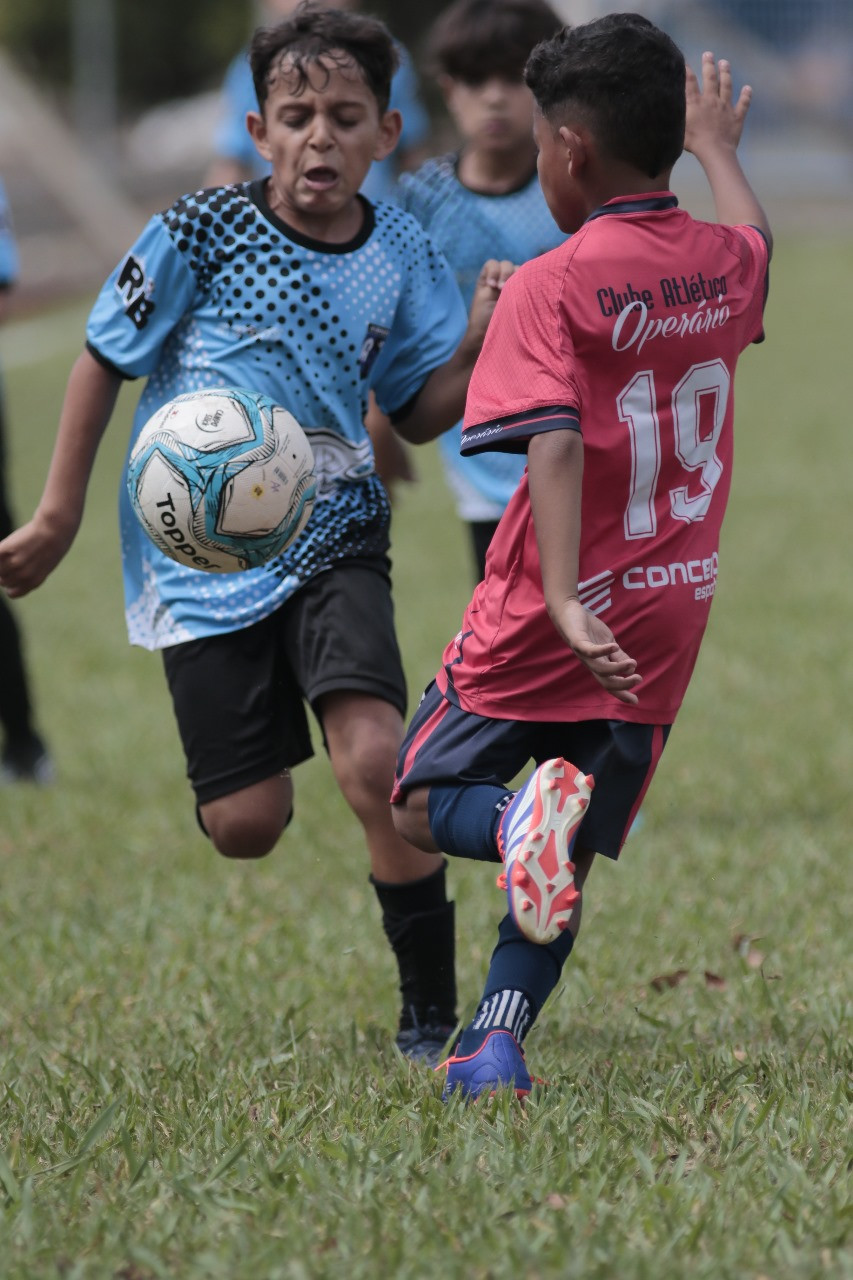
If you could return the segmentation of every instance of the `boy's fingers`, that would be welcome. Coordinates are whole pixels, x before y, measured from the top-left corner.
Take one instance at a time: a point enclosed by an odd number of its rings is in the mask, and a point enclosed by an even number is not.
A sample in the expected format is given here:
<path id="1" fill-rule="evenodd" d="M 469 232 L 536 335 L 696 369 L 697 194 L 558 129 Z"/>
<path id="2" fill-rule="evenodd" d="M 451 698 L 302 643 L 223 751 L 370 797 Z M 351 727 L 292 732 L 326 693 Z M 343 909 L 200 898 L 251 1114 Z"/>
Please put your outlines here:
<path id="1" fill-rule="evenodd" d="M 732 76 L 730 63 L 724 60 L 720 60 L 718 68 L 719 74 L 719 93 L 721 100 L 728 104 L 732 102 Z"/>
<path id="2" fill-rule="evenodd" d="M 490 259 L 482 267 L 479 280 L 480 284 L 500 290 L 516 269 L 516 265 L 508 260 L 500 260 Z"/>
<path id="3" fill-rule="evenodd" d="M 735 109 L 735 114 L 739 119 L 743 119 L 747 113 L 751 102 L 752 94 L 752 87 L 747 85 L 742 88 Z"/>
<path id="4" fill-rule="evenodd" d="M 713 52 L 707 51 L 702 54 L 702 75 L 704 92 L 705 91 L 715 95 L 718 93 L 718 79 L 717 66 Z"/>

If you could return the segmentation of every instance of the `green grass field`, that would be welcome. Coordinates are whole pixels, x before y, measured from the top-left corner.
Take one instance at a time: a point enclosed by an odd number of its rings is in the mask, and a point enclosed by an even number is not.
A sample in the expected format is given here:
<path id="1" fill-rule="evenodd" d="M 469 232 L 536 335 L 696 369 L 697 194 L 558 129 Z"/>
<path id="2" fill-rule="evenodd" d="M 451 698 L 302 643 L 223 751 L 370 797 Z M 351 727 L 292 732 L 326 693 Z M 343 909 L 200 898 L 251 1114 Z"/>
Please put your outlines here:
<path id="1" fill-rule="evenodd" d="M 17 606 L 28 640 L 42 721 L 60 772 L 52 789 L 6 788 L 0 800 L 0 1277 L 203 1280 L 400 1277 L 775 1280 L 853 1276 L 849 1239 L 851 1190 L 849 864 L 853 762 L 850 433 L 846 410 L 853 244 L 838 240 L 778 243 L 764 345 L 744 355 L 738 382 L 738 462 L 710 631 L 687 702 L 622 863 L 595 868 L 581 942 L 527 1047 L 531 1068 L 552 1086 L 522 1108 L 506 1099 L 443 1107 L 437 1079 L 400 1061 L 391 1047 L 397 994 L 356 824 L 335 792 L 323 755 L 297 771 L 297 817 L 279 849 L 260 865 L 228 865 L 199 836 L 158 658 L 126 646 L 114 512 L 116 485 L 135 391 L 127 390 L 98 462 L 83 530 L 71 554 L 46 587 Z M 470 590 L 467 552 L 431 450 L 419 454 L 421 482 L 401 496 L 395 523 L 395 593 L 413 700 L 432 673 Z M 4 339 L 17 506 L 22 516 L 35 500 L 46 468 L 63 381 L 82 336 L 83 309 Z M 453 865 L 464 1007 L 475 1004 L 502 904 L 487 868 Z M 24 363 L 33 341 L 51 354 Z"/>

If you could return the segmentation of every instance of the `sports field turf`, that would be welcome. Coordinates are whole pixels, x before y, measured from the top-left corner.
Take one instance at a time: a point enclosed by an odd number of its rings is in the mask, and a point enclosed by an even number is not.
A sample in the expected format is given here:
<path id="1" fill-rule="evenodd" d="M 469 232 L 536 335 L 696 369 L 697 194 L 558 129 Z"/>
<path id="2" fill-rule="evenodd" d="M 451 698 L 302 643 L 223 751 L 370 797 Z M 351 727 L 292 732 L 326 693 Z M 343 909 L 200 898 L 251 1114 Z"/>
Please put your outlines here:
<path id="1" fill-rule="evenodd" d="M 297 772 L 297 817 L 277 852 L 259 865 L 230 865 L 213 854 L 197 830 L 159 660 L 125 644 L 114 505 L 134 389 L 126 390 L 98 463 L 83 529 L 69 558 L 43 590 L 18 605 L 34 667 L 41 718 L 59 767 L 54 788 L 0 791 L 0 1278 L 298 1280 L 302 1277 L 699 1279 L 804 1280 L 850 1276 L 850 861 L 853 759 L 849 303 L 853 245 L 843 237 L 812 242 L 782 237 L 776 249 L 765 345 L 746 352 L 739 372 L 737 465 L 712 624 L 686 705 L 622 863 L 593 871 L 582 940 L 528 1047 L 530 1067 L 551 1085 L 522 1109 L 507 1099 L 443 1107 L 436 1078 L 401 1061 L 391 1048 L 397 994 L 357 828 L 335 790 L 323 755 Z M 467 553 L 431 449 L 418 455 L 421 482 L 400 496 L 395 525 L 396 606 L 414 702 L 454 629 L 469 591 Z M 17 508 L 28 511 L 42 483 L 62 387 L 83 323 L 76 310 L 35 335 L 50 356 L 26 363 L 19 331 L 4 337 Z M 502 903 L 488 868 L 453 865 L 463 1009 L 475 1002 Z"/>

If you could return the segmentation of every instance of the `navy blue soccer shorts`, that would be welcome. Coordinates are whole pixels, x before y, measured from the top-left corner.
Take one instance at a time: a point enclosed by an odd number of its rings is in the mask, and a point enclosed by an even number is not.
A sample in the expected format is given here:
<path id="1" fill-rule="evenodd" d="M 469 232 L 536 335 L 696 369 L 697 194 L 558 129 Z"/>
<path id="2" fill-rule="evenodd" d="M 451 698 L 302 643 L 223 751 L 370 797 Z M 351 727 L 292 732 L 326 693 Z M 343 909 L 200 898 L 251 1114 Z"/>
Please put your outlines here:
<path id="1" fill-rule="evenodd" d="M 526 722 L 494 719 L 467 712 L 444 696 L 433 681 L 426 691 L 408 729 L 399 754 L 392 803 L 400 803 L 408 791 L 438 784 L 488 784 L 505 787 L 533 760 L 536 764 L 560 756 L 594 778 L 592 797 L 578 835 L 578 846 L 617 859 L 650 783 L 672 726 L 633 723 L 617 720 L 590 720 L 575 722 Z"/>

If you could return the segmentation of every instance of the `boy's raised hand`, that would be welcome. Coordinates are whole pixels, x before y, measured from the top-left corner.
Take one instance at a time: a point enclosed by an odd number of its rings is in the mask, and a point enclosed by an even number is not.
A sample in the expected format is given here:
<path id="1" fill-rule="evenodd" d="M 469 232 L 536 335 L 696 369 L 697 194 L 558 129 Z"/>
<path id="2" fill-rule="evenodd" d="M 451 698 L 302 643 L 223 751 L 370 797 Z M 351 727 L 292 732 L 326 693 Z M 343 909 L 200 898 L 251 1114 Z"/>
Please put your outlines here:
<path id="1" fill-rule="evenodd" d="M 718 222 L 730 226 L 751 225 L 761 230 L 772 253 L 772 237 L 768 220 L 740 165 L 737 150 L 752 97 L 752 89 L 745 85 L 734 102 L 730 63 L 724 60 L 717 62 L 710 51 L 702 55 L 701 88 L 694 72 L 688 66 L 685 81 L 686 104 L 685 149 L 693 154 L 703 167 L 713 195 Z"/>
<path id="2" fill-rule="evenodd" d="M 705 146 L 724 146 L 736 151 L 752 97 L 752 89 L 749 85 L 742 88 L 737 101 L 733 103 L 733 85 L 730 62 L 721 59 L 718 63 L 711 51 L 702 54 L 701 74 L 702 80 L 701 88 L 695 72 L 688 66 L 686 70 L 686 106 L 685 149 L 700 158 Z"/>

